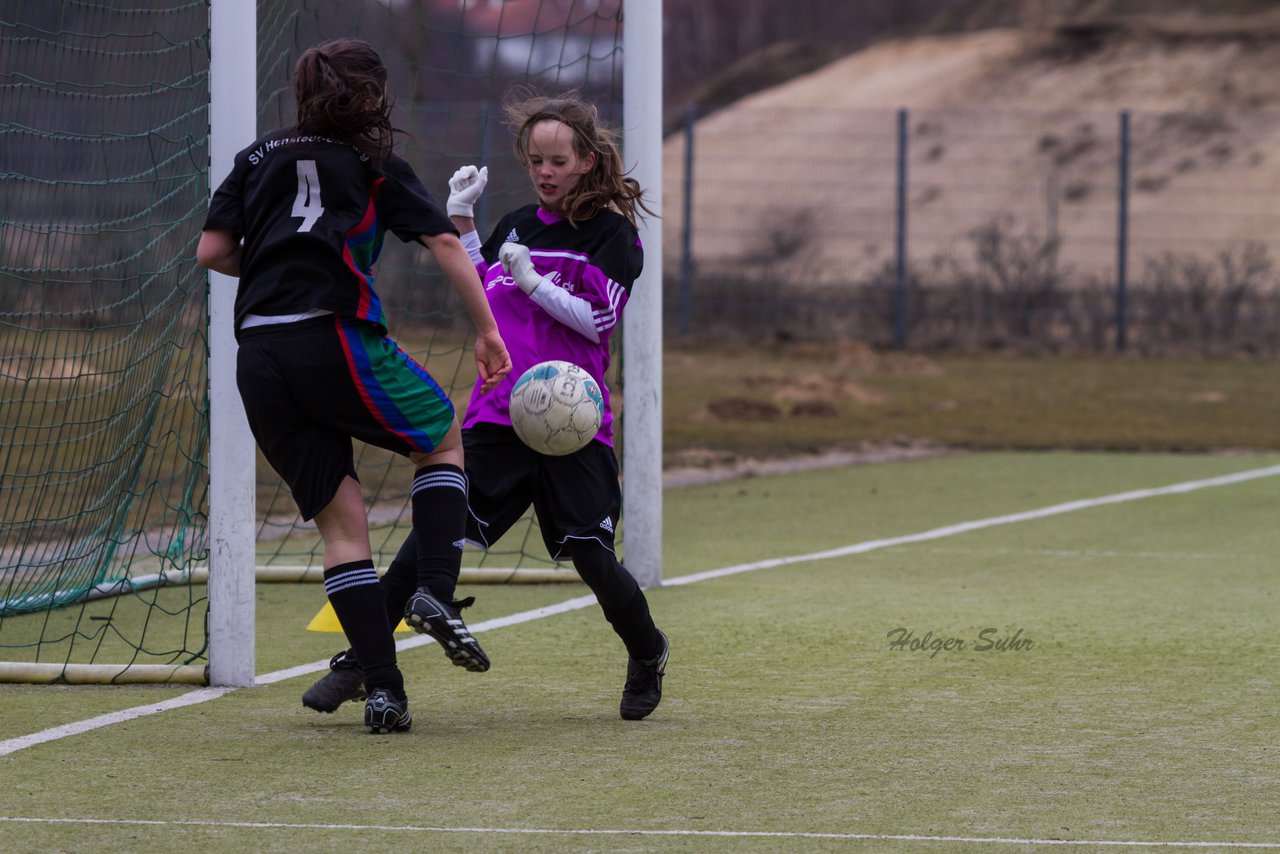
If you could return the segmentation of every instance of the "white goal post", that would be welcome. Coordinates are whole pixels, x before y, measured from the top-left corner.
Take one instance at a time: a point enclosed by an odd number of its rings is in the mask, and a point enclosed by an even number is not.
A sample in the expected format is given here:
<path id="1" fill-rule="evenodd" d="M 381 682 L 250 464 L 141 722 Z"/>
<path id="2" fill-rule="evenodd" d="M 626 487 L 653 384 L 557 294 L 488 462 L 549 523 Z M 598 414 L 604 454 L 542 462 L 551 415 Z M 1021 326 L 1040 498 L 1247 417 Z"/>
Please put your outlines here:
<path id="1" fill-rule="evenodd" d="M 235 281 L 211 272 L 209 279 L 210 510 L 209 635 L 209 682 L 219 686 L 250 686 L 255 682 L 255 450 L 235 385 L 235 344 L 232 326 Z M 623 420 L 625 562 L 644 588 L 662 582 L 662 239 L 660 219 L 641 224 L 646 263 L 623 321 L 622 365 L 626 375 Z M 257 137 L 257 0 L 210 0 L 210 192 L 230 170 L 236 152 Z M 662 164 L 662 4 L 656 0 L 626 0 L 623 33 L 623 151 L 631 174 L 649 191 L 647 202 L 661 212 Z"/>
<path id="2" fill-rule="evenodd" d="M 255 489 L 255 448 L 235 383 L 236 346 L 233 327 L 236 280 L 211 271 L 209 275 L 209 411 L 210 415 L 209 516 L 210 565 L 208 627 L 210 684 L 224 686 L 252 686 L 255 681 Z M 214 191 L 231 170 L 236 153 L 256 138 L 257 109 L 256 0 L 212 0 L 210 11 L 210 193 Z"/>
<path id="3" fill-rule="evenodd" d="M 623 368 L 625 375 L 623 418 L 623 499 L 625 534 L 623 541 L 625 564 L 643 588 L 660 585 L 662 574 L 662 505 L 663 253 L 661 220 L 654 217 L 641 223 L 640 233 L 645 255 L 644 271 L 636 283 L 623 320 Z M 624 6 L 623 144 L 625 164 L 647 193 L 647 201 L 659 215 L 662 211 L 662 3 L 657 0 L 632 0 Z"/>

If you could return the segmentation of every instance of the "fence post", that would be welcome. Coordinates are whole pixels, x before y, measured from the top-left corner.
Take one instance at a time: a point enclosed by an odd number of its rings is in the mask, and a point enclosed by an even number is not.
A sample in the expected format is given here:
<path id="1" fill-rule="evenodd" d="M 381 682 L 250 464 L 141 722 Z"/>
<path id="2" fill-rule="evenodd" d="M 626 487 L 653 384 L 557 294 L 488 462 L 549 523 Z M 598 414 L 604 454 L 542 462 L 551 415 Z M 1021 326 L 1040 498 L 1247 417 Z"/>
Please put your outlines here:
<path id="1" fill-rule="evenodd" d="M 479 117 L 479 150 L 478 166 L 487 167 L 490 157 L 491 144 L 490 140 L 491 132 L 491 102 L 487 99 L 482 105 Z M 474 221 L 478 223 L 492 223 L 489 213 L 491 193 L 487 194 L 482 194 L 475 204 L 475 214 Z"/>
<path id="2" fill-rule="evenodd" d="M 1120 112 L 1118 212 L 1117 235 L 1117 275 L 1115 317 L 1116 329 L 1116 347 L 1118 351 L 1125 351 L 1127 344 L 1127 269 L 1129 200 L 1130 112 L 1125 110 Z"/>
<path id="3" fill-rule="evenodd" d="M 691 327 L 693 276 L 693 263 L 691 243 L 693 204 L 692 206 L 694 158 L 694 139 L 697 110 L 696 105 L 689 105 L 685 112 L 685 150 L 683 184 L 683 217 L 681 239 L 682 252 L 679 333 L 682 338 L 688 339 Z"/>
<path id="4" fill-rule="evenodd" d="M 906 350 L 907 268 L 906 243 L 907 215 L 907 156 L 908 134 L 908 110 L 900 107 L 897 116 L 897 211 L 896 236 L 896 282 L 894 306 L 894 349 Z"/>

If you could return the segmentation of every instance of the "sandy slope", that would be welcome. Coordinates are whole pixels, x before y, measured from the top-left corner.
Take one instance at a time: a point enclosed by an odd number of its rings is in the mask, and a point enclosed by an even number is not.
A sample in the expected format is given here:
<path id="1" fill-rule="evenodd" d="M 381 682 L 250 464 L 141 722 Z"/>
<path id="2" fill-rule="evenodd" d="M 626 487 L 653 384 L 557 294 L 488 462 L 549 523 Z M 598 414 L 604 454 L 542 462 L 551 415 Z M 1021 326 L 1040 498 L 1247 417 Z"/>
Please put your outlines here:
<path id="1" fill-rule="evenodd" d="M 1131 110 L 1132 269 L 1168 251 L 1212 257 L 1247 240 L 1269 242 L 1272 259 L 1280 259 L 1280 86 L 1280 32 L 1271 18 L 1220 26 L 1172 21 L 1129 24 L 1099 31 L 1003 30 L 885 42 L 710 115 L 697 124 L 693 222 L 695 258 L 705 267 L 751 259 L 755 267 L 799 244 L 803 267 L 789 270 L 808 281 L 843 282 L 870 275 L 894 258 L 897 109 L 909 108 L 910 244 L 913 263 L 971 263 L 973 230 L 997 222 L 1007 235 L 1033 243 L 1053 232 L 1063 237 L 1061 262 L 1106 280 L 1114 270 L 1119 166 L 1119 111 Z M 683 137 L 667 142 L 664 190 L 666 253 L 673 264 L 683 221 Z"/>

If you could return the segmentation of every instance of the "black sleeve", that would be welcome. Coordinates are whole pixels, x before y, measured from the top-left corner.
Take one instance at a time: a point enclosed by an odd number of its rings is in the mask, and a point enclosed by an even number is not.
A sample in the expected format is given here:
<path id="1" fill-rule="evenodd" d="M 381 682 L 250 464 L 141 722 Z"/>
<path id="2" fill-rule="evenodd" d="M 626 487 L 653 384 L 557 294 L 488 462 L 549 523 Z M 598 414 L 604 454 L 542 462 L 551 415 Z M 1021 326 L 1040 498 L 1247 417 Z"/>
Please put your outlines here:
<path id="1" fill-rule="evenodd" d="M 619 283 L 629 292 L 635 280 L 642 272 L 644 259 L 642 246 L 637 230 L 620 215 L 617 227 L 605 239 L 599 249 L 592 253 L 592 263 L 611 279 Z"/>
<path id="2" fill-rule="evenodd" d="M 207 217 L 203 227 L 204 230 L 216 229 L 232 231 L 237 238 L 244 236 L 243 195 L 243 181 L 247 165 L 243 151 L 236 155 L 232 169 L 212 197 Z"/>
<path id="3" fill-rule="evenodd" d="M 492 264 L 498 260 L 499 251 L 505 241 L 505 237 L 510 231 L 510 222 L 514 212 L 509 212 L 500 219 L 488 238 L 481 246 L 481 255 L 488 263 Z"/>
<path id="4" fill-rule="evenodd" d="M 446 233 L 459 234 L 446 213 L 441 209 L 409 165 L 402 159 L 393 155 L 385 165 L 378 191 L 378 209 L 387 230 L 405 242 L 417 241 L 421 235 L 433 236 Z"/>

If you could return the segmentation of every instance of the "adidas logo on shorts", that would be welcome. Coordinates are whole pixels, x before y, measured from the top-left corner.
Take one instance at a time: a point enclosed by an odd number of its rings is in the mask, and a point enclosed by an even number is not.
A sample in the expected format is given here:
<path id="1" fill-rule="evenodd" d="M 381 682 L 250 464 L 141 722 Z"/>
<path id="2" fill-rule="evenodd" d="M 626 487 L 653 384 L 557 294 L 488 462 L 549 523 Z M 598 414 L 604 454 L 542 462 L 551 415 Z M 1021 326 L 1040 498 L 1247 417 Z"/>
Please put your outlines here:
<path id="1" fill-rule="evenodd" d="M 513 227 L 505 239 L 505 242 L 517 243 L 519 242 L 519 238 L 515 229 Z"/>
<path id="2" fill-rule="evenodd" d="M 603 529 L 611 534 L 614 533 L 614 525 L 610 517 L 605 517 L 603 521 L 600 523 L 599 528 Z"/>

